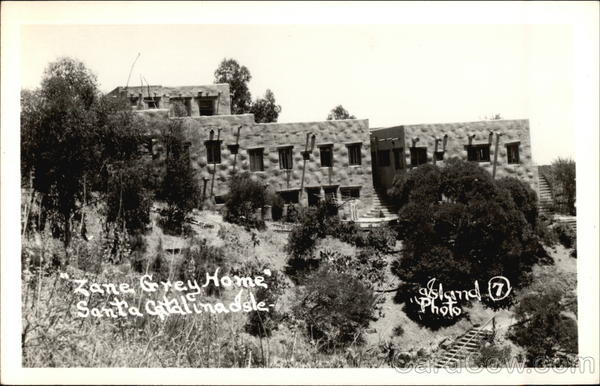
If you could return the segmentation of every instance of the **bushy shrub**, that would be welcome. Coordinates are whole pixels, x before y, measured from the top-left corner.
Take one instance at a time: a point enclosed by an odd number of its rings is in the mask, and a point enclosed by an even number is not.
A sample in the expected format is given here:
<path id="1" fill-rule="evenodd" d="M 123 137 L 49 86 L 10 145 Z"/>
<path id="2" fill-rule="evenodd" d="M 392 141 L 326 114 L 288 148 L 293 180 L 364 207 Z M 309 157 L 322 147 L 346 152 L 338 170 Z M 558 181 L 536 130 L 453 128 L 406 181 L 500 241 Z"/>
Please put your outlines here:
<path id="1" fill-rule="evenodd" d="M 166 234 L 176 236 L 188 236 L 191 232 L 191 226 L 186 223 L 188 216 L 186 211 L 175 205 L 172 205 L 160 210 L 159 224 L 164 232 Z"/>
<path id="2" fill-rule="evenodd" d="M 559 242 L 566 248 L 573 248 L 576 244 L 576 232 L 573 228 L 568 225 L 563 223 L 559 223 L 553 228 L 557 236 Z"/>
<path id="3" fill-rule="evenodd" d="M 393 335 L 399 337 L 403 335 L 404 333 L 405 332 L 403 327 L 401 326 L 403 325 L 397 325 L 393 330 Z"/>
<path id="4" fill-rule="evenodd" d="M 319 342 L 319 349 L 326 351 L 347 346 L 353 343 L 362 343 L 362 333 L 372 319 L 374 309 L 375 299 L 373 292 L 360 281 L 350 274 L 341 274 L 324 265 L 308 277 L 305 287 L 301 290 L 298 303 L 294 310 L 296 318 L 305 321 L 309 337 Z"/>
<path id="5" fill-rule="evenodd" d="M 533 367 L 559 366 L 563 367 L 573 365 L 570 363 L 561 363 L 562 358 L 561 353 L 576 354 L 578 350 L 577 343 L 577 321 L 564 314 L 568 307 L 563 300 L 566 294 L 557 287 L 551 286 L 543 292 L 528 293 L 522 296 L 515 310 L 515 314 L 518 321 L 509 333 L 509 338 L 526 349 L 527 365 Z"/>
<path id="6" fill-rule="evenodd" d="M 208 245 L 206 239 L 201 239 L 194 236 L 190 242 L 190 247 L 184 250 L 181 263 L 178 267 L 177 278 L 183 281 L 192 280 L 196 280 L 200 283 L 204 283 L 206 279 L 206 273 L 213 275 L 218 267 L 220 275 L 227 275 L 231 268 L 230 263 L 221 248 Z M 220 295 L 222 286 L 215 286 L 211 284 L 205 288 L 207 295 Z"/>
<path id="7" fill-rule="evenodd" d="M 525 182 L 513 177 L 504 177 L 495 181 L 498 187 L 509 192 L 517 209 L 519 209 L 524 215 L 527 221 L 534 227 L 536 226 L 538 219 L 538 205 L 536 192 Z"/>
<path id="8" fill-rule="evenodd" d="M 511 349 L 508 345 L 500 346 L 491 344 L 482 346 L 477 354 L 473 359 L 473 363 L 476 367 L 483 368 L 503 368 L 508 367 L 511 359 Z"/>
<path id="9" fill-rule="evenodd" d="M 292 223 L 296 223 L 300 220 L 301 216 L 301 209 L 295 204 L 291 204 L 287 206 L 287 210 L 285 216 L 283 217 L 283 221 L 285 222 Z"/>
<path id="10" fill-rule="evenodd" d="M 253 293 L 257 302 L 263 302 L 269 307 L 269 311 L 253 311 L 249 313 L 247 322 L 245 325 L 245 331 L 254 336 L 265 337 L 270 337 L 273 331 L 275 331 L 286 316 L 277 306 L 278 301 L 288 286 L 287 279 L 283 273 L 269 268 L 271 275 L 266 277 L 264 271 L 268 267 L 264 264 L 261 269 L 257 269 L 258 267 L 248 270 L 243 274 L 246 276 L 264 276 L 268 288 L 260 287 Z"/>
<path id="11" fill-rule="evenodd" d="M 510 192 L 495 183 L 488 172 L 474 163 L 450 158 L 440 169 L 431 165 L 414 168 L 403 177 L 391 191 L 400 206 L 400 228 L 404 241 L 402 258 L 392 264 L 392 272 L 405 282 L 424 287 L 431 278 L 435 278 L 448 290 L 463 290 L 465 283 L 472 283 L 476 280 L 484 284 L 493 276 L 501 275 L 509 279 L 513 288 L 520 288 L 526 281 L 527 275 L 534 263 L 539 261 L 542 249 L 531 225 L 521 210 L 517 208 Z M 523 190 L 516 184 L 511 183 L 517 192 Z"/>
<path id="12" fill-rule="evenodd" d="M 225 204 L 226 212 L 224 217 L 225 221 L 241 225 L 250 228 L 263 229 L 265 226 L 263 219 L 257 218 L 257 210 L 263 208 L 267 201 L 267 195 L 265 186 L 261 183 L 253 179 L 250 173 L 234 174 L 229 183 L 229 190 Z"/>
<path id="13" fill-rule="evenodd" d="M 389 226 L 382 226 L 376 228 L 370 229 L 367 233 L 366 239 L 365 246 L 376 250 L 380 252 L 386 252 L 390 250 L 390 248 L 394 246 L 396 242 L 396 232 L 392 230 Z"/>

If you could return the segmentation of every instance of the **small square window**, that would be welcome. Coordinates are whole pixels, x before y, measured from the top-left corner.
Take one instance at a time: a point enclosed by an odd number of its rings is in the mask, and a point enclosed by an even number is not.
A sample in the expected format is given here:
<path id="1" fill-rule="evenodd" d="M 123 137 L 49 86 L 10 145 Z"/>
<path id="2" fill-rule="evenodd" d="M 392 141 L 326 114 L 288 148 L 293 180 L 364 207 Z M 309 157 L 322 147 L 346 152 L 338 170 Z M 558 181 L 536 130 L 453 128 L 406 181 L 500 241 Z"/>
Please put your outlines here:
<path id="1" fill-rule="evenodd" d="M 323 189 L 325 197 L 330 199 L 335 202 L 337 201 L 337 194 L 338 186 L 330 186 L 328 187 L 323 187 Z"/>
<path id="2" fill-rule="evenodd" d="M 437 161 L 443 161 L 444 157 L 444 151 L 437 151 L 433 153 L 436 160 Z"/>
<path id="3" fill-rule="evenodd" d="M 420 165 L 423 164 L 427 163 L 427 148 L 425 147 L 411 147 L 410 150 L 411 166 L 415 167 Z"/>
<path id="4" fill-rule="evenodd" d="M 300 190 L 291 190 L 289 191 L 282 191 L 278 192 L 278 193 L 282 199 L 283 199 L 286 204 L 294 204 L 299 203 L 299 194 Z"/>
<path id="5" fill-rule="evenodd" d="M 332 145 L 328 145 L 326 146 L 320 146 L 320 152 L 321 166 L 324 167 L 332 167 L 333 165 L 333 147 Z"/>
<path id="6" fill-rule="evenodd" d="M 207 150 L 207 162 L 211 164 L 217 164 L 221 163 L 221 140 L 209 140 L 204 142 Z"/>
<path id="7" fill-rule="evenodd" d="M 308 201 L 308 206 L 316 206 L 320 200 L 321 198 L 321 189 L 319 188 L 306 188 L 307 199 Z"/>
<path id="8" fill-rule="evenodd" d="M 215 99 L 213 98 L 199 98 L 198 100 L 199 110 L 199 114 L 202 116 L 210 116 L 214 115 L 215 111 Z"/>
<path id="9" fill-rule="evenodd" d="M 259 171 L 264 171 L 263 153 L 263 149 L 261 148 L 257 148 L 259 149 L 252 149 L 248 150 L 250 167 L 250 170 L 254 172 Z"/>
<path id="10" fill-rule="evenodd" d="M 292 147 L 288 147 L 284 148 L 280 148 L 279 151 L 279 163 L 280 169 L 286 169 L 288 170 L 293 168 L 293 166 Z"/>
<path id="11" fill-rule="evenodd" d="M 403 169 L 404 167 L 404 149 L 400 148 L 398 149 L 393 149 L 394 155 L 394 159 L 395 169 Z"/>
<path id="12" fill-rule="evenodd" d="M 490 144 L 477 144 L 473 145 L 466 145 L 467 151 L 467 155 L 468 161 L 479 162 L 490 162 Z"/>
<path id="13" fill-rule="evenodd" d="M 356 199 L 360 198 L 360 188 L 358 187 L 343 187 L 339 189 L 343 200 Z"/>
<path id="14" fill-rule="evenodd" d="M 519 149 L 520 143 L 516 142 L 518 143 L 514 143 L 508 144 L 506 145 L 508 162 L 510 164 L 519 164 L 520 162 L 519 153 Z"/>
<path id="15" fill-rule="evenodd" d="M 377 159 L 378 167 L 389 167 L 390 165 L 390 150 L 379 150 L 377 153 Z"/>
<path id="16" fill-rule="evenodd" d="M 361 165 L 362 160 L 361 153 L 361 144 L 360 143 L 356 144 L 347 145 L 349 158 L 349 165 Z"/>
<path id="17" fill-rule="evenodd" d="M 215 204 L 219 205 L 224 204 L 225 204 L 226 200 L 226 196 L 224 195 L 216 195 L 214 196 L 215 202 Z"/>

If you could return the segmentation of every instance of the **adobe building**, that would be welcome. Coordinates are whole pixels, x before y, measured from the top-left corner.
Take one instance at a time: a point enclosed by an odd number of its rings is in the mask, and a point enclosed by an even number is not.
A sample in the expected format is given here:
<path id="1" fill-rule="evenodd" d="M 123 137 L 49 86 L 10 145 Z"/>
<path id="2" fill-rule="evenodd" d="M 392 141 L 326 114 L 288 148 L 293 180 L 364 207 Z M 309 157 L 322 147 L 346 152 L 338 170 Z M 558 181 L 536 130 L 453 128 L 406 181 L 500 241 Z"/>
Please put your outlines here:
<path id="1" fill-rule="evenodd" d="M 374 161 L 374 185 L 382 189 L 390 188 L 395 175 L 405 169 L 409 169 L 424 163 L 441 163 L 450 158 L 458 158 L 476 162 L 497 178 L 507 176 L 516 177 L 530 184 L 531 188 L 537 191 L 538 181 L 537 169 L 533 164 L 531 154 L 531 146 L 528 120 L 489 120 L 485 121 L 453 123 L 407 125 L 372 130 L 372 145 Z"/>
<path id="2" fill-rule="evenodd" d="M 528 120 L 497 120 L 459 123 L 404 125 L 370 130 L 368 120 L 360 119 L 291 123 L 255 123 L 253 114 L 231 115 L 229 89 L 227 84 L 167 88 L 159 86 L 119 88 L 108 94 L 126 96 L 134 109 L 140 113 L 153 137 L 157 138 L 165 122 L 178 120 L 187 142 L 188 154 L 204 199 L 213 201 L 218 205 L 223 203 L 232 173 L 249 172 L 256 179 L 281 196 L 285 202 L 311 206 L 326 195 L 332 196 L 342 203 L 342 216 L 348 218 L 381 218 L 388 220 L 396 217 L 396 208 L 386 203 L 385 193 L 392 185 L 396 175 L 424 163 L 441 163 L 452 157 L 471 160 L 497 176 L 514 176 L 526 181 L 537 191 L 537 170 L 532 163 Z M 166 148 L 154 138 L 150 146 L 154 166 L 158 171 L 165 168 Z"/>

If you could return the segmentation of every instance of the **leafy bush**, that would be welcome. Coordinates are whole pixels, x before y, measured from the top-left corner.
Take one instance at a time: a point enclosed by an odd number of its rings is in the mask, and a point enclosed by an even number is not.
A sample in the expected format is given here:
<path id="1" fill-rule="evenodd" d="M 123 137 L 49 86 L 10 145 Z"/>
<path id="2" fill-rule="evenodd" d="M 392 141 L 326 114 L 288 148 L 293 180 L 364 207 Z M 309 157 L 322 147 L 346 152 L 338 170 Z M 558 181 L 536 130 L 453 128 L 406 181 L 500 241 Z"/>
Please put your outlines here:
<path id="1" fill-rule="evenodd" d="M 501 368 L 508 367 L 511 359 L 511 349 L 508 345 L 500 346 L 491 344 L 482 346 L 477 354 L 473 359 L 474 365 L 480 368 Z"/>
<path id="2" fill-rule="evenodd" d="M 160 210 L 160 214 L 159 223 L 165 234 L 176 236 L 188 235 L 191 233 L 191 229 L 190 225 L 186 223 L 187 217 L 187 213 L 178 206 L 169 206 L 165 208 Z"/>
<path id="3" fill-rule="evenodd" d="M 405 332 L 403 327 L 401 326 L 403 325 L 399 325 L 395 327 L 394 327 L 393 331 L 393 335 L 398 337 L 403 335 L 404 333 Z"/>
<path id="4" fill-rule="evenodd" d="M 559 213 L 569 215 L 576 215 L 576 209 L 575 205 L 576 199 L 576 165 L 574 161 L 570 159 L 565 159 L 559 158 L 554 161 L 550 167 L 541 167 L 540 172 L 546 179 L 550 186 L 554 205 L 553 210 Z"/>
<path id="5" fill-rule="evenodd" d="M 213 275 L 218 267 L 219 269 L 219 275 L 227 275 L 231 268 L 230 263 L 221 248 L 208 245 L 206 239 L 200 239 L 194 236 L 190 242 L 190 247 L 184 250 L 182 262 L 177 268 L 177 275 L 178 279 L 183 281 L 192 280 L 196 280 L 200 283 L 204 283 L 206 279 L 206 273 Z M 208 295 L 220 295 L 222 288 L 221 286 L 215 286 L 211 284 L 205 288 Z"/>
<path id="6" fill-rule="evenodd" d="M 566 248 L 573 248 L 576 244 L 576 232 L 573 228 L 568 225 L 563 223 L 559 223 L 553 228 L 557 236 L 559 242 Z"/>
<path id="7" fill-rule="evenodd" d="M 514 310 L 518 320 L 509 335 L 510 339 L 526 349 L 527 366 L 536 367 L 558 366 L 563 367 L 573 365 L 563 361 L 562 353 L 577 354 L 577 321 L 564 314 L 568 307 L 563 300 L 565 293 L 555 287 L 550 287 L 544 292 L 537 292 L 524 295 Z"/>
<path id="8" fill-rule="evenodd" d="M 248 320 L 245 326 L 245 331 L 254 336 L 265 337 L 270 337 L 273 331 L 277 330 L 278 326 L 286 315 L 277 308 L 277 303 L 280 297 L 288 286 L 287 279 L 283 273 L 270 269 L 271 273 L 270 277 L 265 277 L 264 270 L 268 267 L 263 265 L 262 269 L 253 269 L 243 274 L 247 276 L 256 276 L 260 275 L 266 278 L 265 282 L 268 288 L 260 287 L 254 293 L 257 302 L 264 302 L 269 307 L 269 311 L 252 311 L 248 316 Z M 273 303 L 274 307 L 270 306 Z"/>
<path id="9" fill-rule="evenodd" d="M 516 206 L 524 215 L 529 224 L 535 227 L 538 220 L 538 208 L 537 195 L 533 189 L 526 183 L 514 177 L 504 177 L 495 181 L 498 187 L 509 192 Z"/>
<path id="10" fill-rule="evenodd" d="M 284 222 L 293 223 L 297 223 L 300 219 L 302 210 L 295 204 L 291 204 L 287 206 L 287 210 L 285 216 L 284 215 L 283 220 Z"/>
<path id="11" fill-rule="evenodd" d="M 226 212 L 224 217 L 225 221 L 237 224 L 251 228 L 262 229 L 265 227 L 264 221 L 256 216 L 257 210 L 263 208 L 267 201 L 267 195 L 265 186 L 261 183 L 253 179 L 249 173 L 243 173 L 232 177 L 229 183 L 229 192 L 225 204 Z"/>
<path id="12" fill-rule="evenodd" d="M 294 309 L 295 318 L 305 321 L 309 337 L 319 342 L 319 349 L 329 351 L 339 347 L 344 347 L 354 343 L 362 343 L 362 333 L 372 319 L 375 301 L 375 297 L 372 291 L 359 280 L 350 274 L 339 273 L 327 266 L 323 266 L 309 276 L 305 286 L 300 292 L 298 305 Z"/>
<path id="13" fill-rule="evenodd" d="M 400 206 L 400 232 L 404 240 L 403 257 L 392 264 L 392 272 L 405 282 L 424 287 L 431 278 L 435 278 L 448 290 L 463 290 L 465 283 L 472 283 L 476 280 L 483 284 L 494 276 L 501 275 L 509 279 L 513 288 L 521 288 L 534 263 L 538 262 L 543 251 L 531 225 L 521 210 L 517 208 L 511 192 L 494 183 L 488 172 L 472 162 L 450 159 L 440 168 L 430 165 L 414 168 L 403 177 L 396 180 L 396 184 L 390 192 Z M 507 181 L 516 192 L 526 191 L 517 184 Z M 511 303 L 508 297 L 505 306 Z M 530 194 L 524 194 L 525 200 Z"/>

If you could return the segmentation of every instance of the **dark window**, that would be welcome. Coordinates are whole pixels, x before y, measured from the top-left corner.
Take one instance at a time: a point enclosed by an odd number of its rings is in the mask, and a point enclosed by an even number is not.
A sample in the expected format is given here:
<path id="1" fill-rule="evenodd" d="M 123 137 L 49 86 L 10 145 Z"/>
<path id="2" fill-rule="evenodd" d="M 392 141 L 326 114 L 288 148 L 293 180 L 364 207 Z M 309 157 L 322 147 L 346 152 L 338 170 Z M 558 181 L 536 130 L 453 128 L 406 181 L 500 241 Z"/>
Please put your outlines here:
<path id="1" fill-rule="evenodd" d="M 214 196 L 215 202 L 215 204 L 219 205 L 221 204 L 225 204 L 226 198 L 224 195 L 216 195 Z"/>
<path id="2" fill-rule="evenodd" d="M 217 163 L 221 163 L 221 141 L 219 140 L 210 140 L 205 142 L 207 153 L 207 162 L 213 164 Z"/>
<path id="3" fill-rule="evenodd" d="M 362 160 L 361 151 L 361 144 L 360 143 L 356 144 L 347 145 L 349 157 L 349 165 L 361 165 Z"/>
<path id="4" fill-rule="evenodd" d="M 411 166 L 415 167 L 420 165 L 423 164 L 427 163 L 427 148 L 425 147 L 411 147 L 410 150 Z"/>
<path id="5" fill-rule="evenodd" d="M 214 98 L 199 98 L 198 102 L 199 106 L 199 114 L 202 116 L 209 116 L 214 115 L 215 111 L 214 112 L 215 100 Z"/>
<path id="6" fill-rule="evenodd" d="M 286 204 L 294 204 L 299 202 L 299 190 L 293 190 L 289 191 L 282 191 L 278 192 L 279 194 Z"/>
<path id="7" fill-rule="evenodd" d="M 481 162 L 490 162 L 490 144 L 478 144 L 474 145 L 466 146 L 467 150 L 467 155 L 468 161 Z"/>
<path id="8" fill-rule="evenodd" d="M 443 161 L 444 157 L 444 151 L 435 151 L 434 154 L 436 161 Z"/>
<path id="9" fill-rule="evenodd" d="M 360 198 L 360 188 L 358 187 L 344 187 L 339 189 L 343 200 L 354 199 Z"/>
<path id="10" fill-rule="evenodd" d="M 280 148 L 279 151 L 279 163 L 280 169 L 292 169 L 293 167 L 292 147 L 289 147 L 285 148 Z"/>
<path id="11" fill-rule="evenodd" d="M 377 158 L 378 166 L 381 167 L 389 167 L 390 165 L 390 151 L 388 150 L 380 150 L 377 152 L 378 160 Z"/>
<path id="12" fill-rule="evenodd" d="M 250 165 L 250 170 L 254 172 L 255 171 L 264 171 L 263 156 L 263 150 L 264 149 L 261 148 L 257 149 L 252 149 L 248 150 Z"/>
<path id="13" fill-rule="evenodd" d="M 148 109 L 156 109 L 158 106 L 158 104 L 156 100 L 152 98 L 145 98 L 144 101 L 146 104 Z"/>
<path id="14" fill-rule="evenodd" d="M 520 143 L 513 143 L 511 144 L 507 144 L 506 146 L 507 150 L 508 162 L 510 164 L 518 164 L 520 163 L 519 152 L 519 147 Z"/>
<path id="15" fill-rule="evenodd" d="M 320 146 L 320 152 L 321 166 L 324 167 L 332 167 L 333 165 L 333 147 L 332 145 L 328 145 L 326 146 Z"/>
<path id="16" fill-rule="evenodd" d="M 328 187 L 323 187 L 325 197 L 328 198 L 332 199 L 333 201 L 337 201 L 337 191 L 338 187 L 336 186 L 332 186 Z"/>
<path id="17" fill-rule="evenodd" d="M 401 149 L 393 149 L 394 155 L 394 159 L 395 169 L 403 169 L 404 167 L 404 149 L 400 148 Z"/>
<path id="18" fill-rule="evenodd" d="M 321 196 L 320 195 L 320 188 L 306 188 L 306 192 L 309 206 L 316 206 L 320 200 Z"/>

